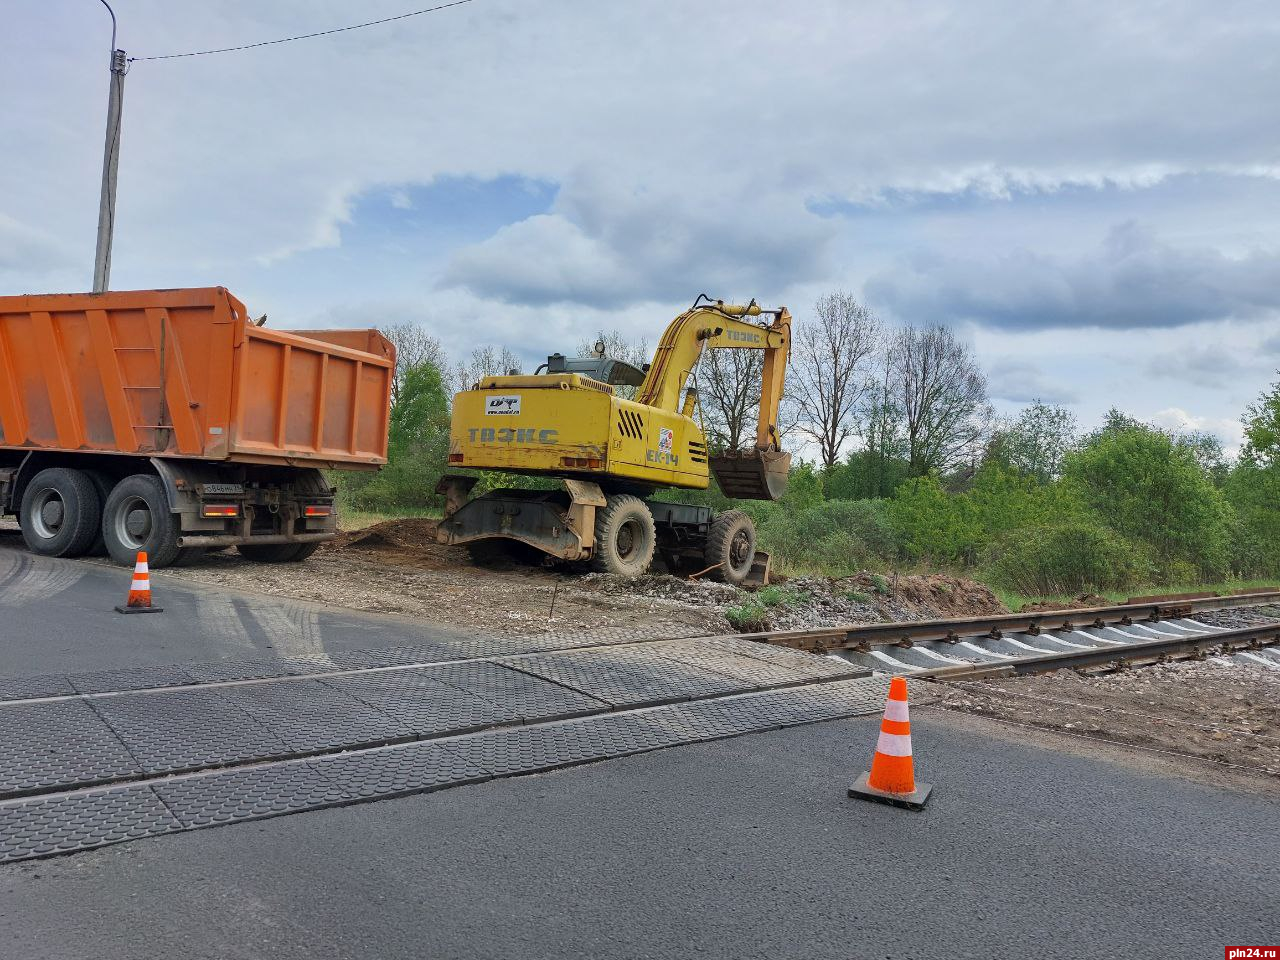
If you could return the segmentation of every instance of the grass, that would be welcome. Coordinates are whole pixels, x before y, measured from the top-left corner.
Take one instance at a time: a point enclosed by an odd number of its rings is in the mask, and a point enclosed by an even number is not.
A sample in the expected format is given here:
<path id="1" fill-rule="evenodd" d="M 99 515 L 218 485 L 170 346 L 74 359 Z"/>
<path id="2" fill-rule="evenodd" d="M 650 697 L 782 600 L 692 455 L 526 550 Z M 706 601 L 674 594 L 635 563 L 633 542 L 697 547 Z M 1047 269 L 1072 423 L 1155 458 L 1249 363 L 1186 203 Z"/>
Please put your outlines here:
<path id="1" fill-rule="evenodd" d="M 770 585 L 762 588 L 757 592 L 756 597 L 759 603 L 766 607 L 793 606 L 805 600 L 805 594 L 801 591 L 792 590 L 779 585 Z"/>
<path id="2" fill-rule="evenodd" d="M 1148 585 L 1124 591 L 1102 591 L 1097 594 L 1119 604 L 1133 596 L 1208 592 L 1225 594 L 1240 590 L 1274 588 L 1278 585 L 1276 579 L 1247 579 L 1243 580 L 1230 580 L 1212 584 L 1180 584 Z M 1076 597 L 1070 595 L 1030 596 L 988 585 L 1009 610 L 1016 611 L 1029 604 L 1040 602 L 1071 604 Z"/>
<path id="3" fill-rule="evenodd" d="M 768 610 L 763 603 L 754 597 L 738 605 L 726 608 L 723 612 L 726 619 L 734 629 L 743 632 L 755 632 L 769 630 L 771 625 L 768 616 Z"/>

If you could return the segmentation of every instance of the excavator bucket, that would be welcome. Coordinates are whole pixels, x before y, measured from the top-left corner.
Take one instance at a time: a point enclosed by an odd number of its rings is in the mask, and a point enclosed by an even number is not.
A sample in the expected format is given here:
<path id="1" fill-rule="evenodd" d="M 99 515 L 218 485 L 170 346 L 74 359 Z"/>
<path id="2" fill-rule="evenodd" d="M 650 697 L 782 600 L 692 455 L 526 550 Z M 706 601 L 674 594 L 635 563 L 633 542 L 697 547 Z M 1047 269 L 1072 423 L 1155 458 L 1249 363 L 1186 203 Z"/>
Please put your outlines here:
<path id="1" fill-rule="evenodd" d="M 728 452 L 711 458 L 710 466 L 723 493 L 732 499 L 779 500 L 786 490 L 791 459 L 791 454 L 779 451 L 744 450 Z"/>

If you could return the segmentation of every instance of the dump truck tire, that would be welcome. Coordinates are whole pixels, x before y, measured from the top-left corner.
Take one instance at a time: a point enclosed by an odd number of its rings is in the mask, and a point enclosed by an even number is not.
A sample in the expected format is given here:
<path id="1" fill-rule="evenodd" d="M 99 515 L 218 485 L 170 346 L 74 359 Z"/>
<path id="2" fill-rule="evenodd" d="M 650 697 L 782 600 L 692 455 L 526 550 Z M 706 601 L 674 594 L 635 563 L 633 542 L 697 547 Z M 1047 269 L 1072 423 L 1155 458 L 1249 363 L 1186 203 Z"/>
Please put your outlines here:
<path id="1" fill-rule="evenodd" d="M 709 575 L 712 579 L 735 585 L 743 583 L 751 572 L 756 548 L 756 532 L 751 517 L 740 511 L 728 511 L 714 517 L 709 529 L 704 557 L 707 566 L 718 565 Z"/>
<path id="2" fill-rule="evenodd" d="M 623 494 L 608 496 L 606 506 L 597 510 L 595 526 L 595 545 L 591 563 L 593 570 L 629 577 L 639 576 L 647 572 L 654 556 L 656 541 L 656 532 L 653 516 L 647 505 L 638 497 Z"/>
<path id="3" fill-rule="evenodd" d="M 310 542 L 299 544 L 295 549 L 295 553 L 289 558 L 289 562 L 300 562 L 306 560 L 316 553 L 320 546 L 320 542 Z"/>
<path id="4" fill-rule="evenodd" d="M 98 496 L 100 516 L 105 509 L 105 504 L 114 483 L 113 479 L 100 470 L 83 470 L 92 483 Z M 100 521 L 97 534 L 93 542 L 86 552 L 90 556 L 107 556 L 107 551 Z"/>
<path id="5" fill-rule="evenodd" d="M 27 546 L 37 554 L 55 557 L 76 557 L 88 552 L 100 530 L 101 509 L 97 492 L 90 478 L 82 471 L 65 468 L 50 468 L 37 472 L 25 489 L 20 508 L 20 527 Z"/>
<path id="6" fill-rule="evenodd" d="M 153 475 L 135 474 L 119 482 L 112 490 L 103 508 L 102 529 L 108 553 L 117 564 L 132 566 L 139 551 L 146 551 L 150 568 L 156 569 L 172 565 L 180 554 L 178 521 L 171 509 L 161 480 Z"/>

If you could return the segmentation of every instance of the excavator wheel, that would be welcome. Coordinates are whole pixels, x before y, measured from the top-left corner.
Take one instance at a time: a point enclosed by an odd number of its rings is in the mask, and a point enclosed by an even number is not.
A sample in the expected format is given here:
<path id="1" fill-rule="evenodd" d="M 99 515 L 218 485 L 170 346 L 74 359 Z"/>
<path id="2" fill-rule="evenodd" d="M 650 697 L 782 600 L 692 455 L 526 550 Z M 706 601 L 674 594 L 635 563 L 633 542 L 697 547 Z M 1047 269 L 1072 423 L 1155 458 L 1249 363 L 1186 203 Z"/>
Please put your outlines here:
<path id="1" fill-rule="evenodd" d="M 751 572 L 756 550 L 756 531 L 751 518 L 743 512 L 734 510 L 721 513 L 713 519 L 708 533 L 704 556 L 707 566 L 718 565 L 709 575 L 713 579 L 735 585 L 741 585 Z"/>
<path id="2" fill-rule="evenodd" d="M 591 562 L 593 570 L 629 577 L 639 576 L 647 572 L 654 556 L 656 541 L 656 531 L 653 516 L 648 506 L 639 498 L 632 495 L 620 494 L 608 496 L 606 506 L 597 510 L 595 525 L 595 547 Z"/>

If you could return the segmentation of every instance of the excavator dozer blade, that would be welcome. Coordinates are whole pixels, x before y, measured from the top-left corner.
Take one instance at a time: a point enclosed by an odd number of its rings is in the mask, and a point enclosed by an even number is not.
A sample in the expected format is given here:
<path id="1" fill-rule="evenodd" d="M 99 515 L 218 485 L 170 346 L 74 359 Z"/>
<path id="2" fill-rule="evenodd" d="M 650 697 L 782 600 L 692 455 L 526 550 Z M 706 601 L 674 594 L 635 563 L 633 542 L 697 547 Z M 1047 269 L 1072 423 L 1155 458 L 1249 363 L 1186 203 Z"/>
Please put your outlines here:
<path id="1" fill-rule="evenodd" d="M 779 500 L 786 490 L 791 459 L 790 453 L 776 451 L 745 450 L 725 453 L 711 458 L 710 466 L 723 493 L 732 499 Z"/>

